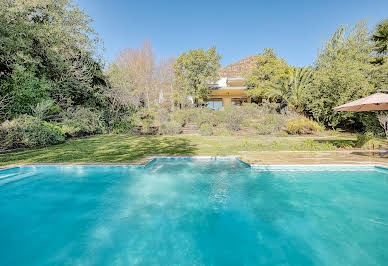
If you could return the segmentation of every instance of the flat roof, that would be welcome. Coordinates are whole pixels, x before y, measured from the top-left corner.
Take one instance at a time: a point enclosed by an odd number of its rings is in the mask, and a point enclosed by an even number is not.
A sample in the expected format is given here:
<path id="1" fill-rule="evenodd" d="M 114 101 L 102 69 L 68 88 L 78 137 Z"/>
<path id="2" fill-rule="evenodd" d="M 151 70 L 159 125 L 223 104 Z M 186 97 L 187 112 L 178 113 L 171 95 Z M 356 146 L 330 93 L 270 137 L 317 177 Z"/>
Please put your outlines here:
<path id="1" fill-rule="evenodd" d="M 212 88 L 214 90 L 244 90 L 249 88 L 247 86 L 237 87 L 228 87 L 230 86 L 224 87 L 218 87 L 220 86 Z"/>

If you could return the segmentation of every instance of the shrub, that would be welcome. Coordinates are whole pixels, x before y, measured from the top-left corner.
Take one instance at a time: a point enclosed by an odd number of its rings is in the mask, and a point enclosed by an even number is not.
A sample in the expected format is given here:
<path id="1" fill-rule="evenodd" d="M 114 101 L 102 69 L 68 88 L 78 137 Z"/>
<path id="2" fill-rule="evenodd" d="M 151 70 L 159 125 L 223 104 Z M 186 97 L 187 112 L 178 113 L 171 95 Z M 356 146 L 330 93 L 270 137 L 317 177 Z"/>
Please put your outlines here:
<path id="1" fill-rule="evenodd" d="M 218 124 L 218 120 L 216 115 L 214 111 L 208 108 L 194 108 L 190 109 L 186 109 L 174 111 L 171 115 L 170 119 L 174 121 L 176 121 L 182 124 L 183 125 L 189 123 L 197 123 L 198 127 L 199 127 L 203 124 L 217 125 Z"/>
<path id="2" fill-rule="evenodd" d="M 240 108 L 244 114 L 244 117 L 251 119 L 256 119 L 261 116 L 269 114 L 276 113 L 276 109 L 273 108 L 273 104 L 269 103 L 258 105 L 254 103 L 244 103 Z"/>
<path id="3" fill-rule="evenodd" d="M 113 124 L 113 128 L 112 133 L 115 134 L 128 134 L 132 133 L 133 127 L 134 129 L 134 124 L 131 116 L 124 116 L 118 121 L 117 121 Z"/>
<path id="4" fill-rule="evenodd" d="M 336 136 L 334 135 L 339 135 L 342 130 L 343 129 L 337 128 L 332 128 L 331 132 L 330 130 L 330 135 Z"/>
<path id="5" fill-rule="evenodd" d="M 218 125 L 217 124 L 217 118 L 214 113 L 214 111 L 208 108 L 201 108 L 196 110 L 198 111 L 194 113 L 194 122 L 198 124 L 196 125 L 199 127 L 203 124 L 208 124 L 214 126 Z"/>
<path id="6" fill-rule="evenodd" d="M 170 108 L 164 104 L 163 103 L 158 106 L 155 116 L 155 121 L 157 125 L 161 125 L 164 123 L 168 122 L 169 120 L 170 112 L 171 114 Z"/>
<path id="7" fill-rule="evenodd" d="M 63 130 L 59 127 L 51 123 L 43 121 L 38 118 L 27 115 L 23 115 L 11 121 L 7 121 L 3 122 L 0 126 L 0 146 L 5 149 L 23 148 L 27 148 L 47 146 L 56 144 L 61 143 L 65 141 L 65 134 Z"/>
<path id="8" fill-rule="evenodd" d="M 136 111 L 133 107 L 127 106 L 120 106 L 108 105 L 107 107 L 103 109 L 100 113 L 100 119 L 105 127 L 107 131 L 112 132 L 120 127 L 121 126 L 119 126 L 123 120 L 123 124 L 128 124 L 129 120 L 131 122 L 131 126 L 133 126 L 133 121 L 132 117 Z M 118 131 L 114 133 L 121 133 L 120 130 L 116 130 Z M 122 133 L 126 133 L 127 131 L 126 130 Z"/>
<path id="9" fill-rule="evenodd" d="M 276 109 L 279 109 L 279 104 L 273 103 L 267 103 L 259 105 L 258 105 L 254 103 L 244 103 L 243 105 L 239 107 L 242 111 L 244 113 L 244 117 L 247 118 L 252 119 L 256 119 L 261 116 L 269 114 L 273 114 L 278 113 Z"/>
<path id="10" fill-rule="evenodd" d="M 59 106 L 55 105 L 54 106 L 54 101 L 51 99 L 46 99 L 48 100 L 44 100 L 36 105 L 33 109 L 32 107 L 32 112 L 33 116 L 38 118 L 42 120 L 47 120 L 51 118 L 54 114 L 59 112 L 60 108 Z"/>
<path id="11" fill-rule="evenodd" d="M 200 132 L 202 136 L 209 136 L 213 135 L 213 130 L 211 125 L 207 124 L 202 124 L 200 127 Z"/>
<path id="12" fill-rule="evenodd" d="M 291 134 L 312 134 L 323 130 L 323 128 L 321 125 L 314 121 L 304 117 L 296 117 L 287 121 L 286 126 L 286 131 Z"/>
<path id="13" fill-rule="evenodd" d="M 183 125 L 187 123 L 194 122 L 194 118 L 195 116 L 194 114 L 196 110 L 194 109 L 184 109 L 180 110 L 177 110 L 172 113 L 170 119 L 177 122 L 181 123 Z"/>
<path id="14" fill-rule="evenodd" d="M 240 130 L 241 125 L 243 120 L 244 120 L 244 114 L 243 109 L 237 106 L 229 105 L 231 106 L 226 106 L 224 112 L 225 110 L 225 127 L 230 130 L 236 131 Z"/>
<path id="15" fill-rule="evenodd" d="M 161 134 L 166 135 L 173 135 L 180 134 L 182 130 L 182 124 L 176 121 L 169 121 L 171 122 L 166 122 L 161 124 L 159 130 Z"/>
<path id="16" fill-rule="evenodd" d="M 61 114 L 64 121 L 61 124 L 62 128 L 68 136 L 75 137 L 91 135 L 104 133 L 106 130 L 100 114 L 89 109 L 82 107 L 78 107 L 74 108 L 70 108 Z"/>
<path id="17" fill-rule="evenodd" d="M 263 135 L 271 134 L 279 132 L 284 126 L 286 121 L 286 117 L 284 115 L 276 114 L 268 114 L 266 115 L 265 115 L 260 118 L 258 123 L 254 126 L 257 130 L 258 134 Z"/>
<path id="18" fill-rule="evenodd" d="M 213 135 L 220 136 L 232 136 L 233 134 L 234 133 L 230 130 L 224 129 L 215 129 L 213 133 Z"/>
<path id="19" fill-rule="evenodd" d="M 307 139 L 301 143 L 298 143 L 293 146 L 293 149 L 296 150 L 319 151 L 329 150 L 333 150 L 336 148 L 332 143 L 326 142 L 318 142 L 311 139 Z"/>
<path id="20" fill-rule="evenodd" d="M 252 122 L 252 120 L 250 119 L 245 118 L 245 120 L 244 118 L 241 125 L 244 127 L 248 127 L 251 126 Z"/>
<path id="21" fill-rule="evenodd" d="M 132 117 L 134 126 L 133 131 L 135 134 L 139 134 L 152 135 L 157 134 L 157 128 L 155 125 L 155 120 L 156 114 L 155 110 L 147 108 L 143 108 L 134 113 Z"/>
<path id="22" fill-rule="evenodd" d="M 215 121 L 216 119 L 217 124 L 220 124 L 225 122 L 226 118 L 225 111 L 223 110 L 215 110 L 214 112 L 213 110 Z"/>
<path id="23" fill-rule="evenodd" d="M 261 111 L 259 106 L 257 104 L 253 103 L 245 103 L 239 108 L 241 108 L 245 111 L 243 112 L 253 118 L 258 115 Z"/>
<path id="24" fill-rule="evenodd" d="M 357 136 L 355 146 L 357 147 L 361 147 L 363 146 L 372 139 L 373 139 L 373 134 L 371 133 L 367 133 L 365 134 L 357 134 Z"/>
<path id="25" fill-rule="evenodd" d="M 259 107 L 259 111 L 260 109 L 261 113 L 267 114 L 271 114 L 278 113 L 279 110 L 280 112 L 280 104 L 278 103 L 265 103 L 260 106 Z"/>

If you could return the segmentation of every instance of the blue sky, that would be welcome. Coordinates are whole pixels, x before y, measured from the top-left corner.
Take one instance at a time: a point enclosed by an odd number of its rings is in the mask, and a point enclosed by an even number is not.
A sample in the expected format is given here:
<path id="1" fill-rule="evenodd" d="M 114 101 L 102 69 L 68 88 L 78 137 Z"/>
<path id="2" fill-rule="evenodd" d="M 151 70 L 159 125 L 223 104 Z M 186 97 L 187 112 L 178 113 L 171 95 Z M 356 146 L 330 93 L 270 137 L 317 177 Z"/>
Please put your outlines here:
<path id="1" fill-rule="evenodd" d="M 103 41 L 106 49 L 104 55 L 107 62 L 111 61 L 120 50 L 126 47 L 138 47 L 144 39 L 149 39 L 157 56 L 177 56 L 188 49 L 208 48 L 214 45 L 222 56 L 221 65 L 226 65 L 237 61 L 245 57 L 262 52 L 263 48 L 274 48 L 278 55 L 285 58 L 291 65 L 300 66 L 312 64 L 316 57 L 318 49 L 341 24 L 351 25 L 360 20 L 368 20 L 371 29 L 379 22 L 388 16 L 388 0 L 368 0 L 288 1 L 249 1 L 241 0 L 237 1 L 187 0 L 172 1 L 88 0 L 75 0 L 94 20 L 92 25 Z"/>

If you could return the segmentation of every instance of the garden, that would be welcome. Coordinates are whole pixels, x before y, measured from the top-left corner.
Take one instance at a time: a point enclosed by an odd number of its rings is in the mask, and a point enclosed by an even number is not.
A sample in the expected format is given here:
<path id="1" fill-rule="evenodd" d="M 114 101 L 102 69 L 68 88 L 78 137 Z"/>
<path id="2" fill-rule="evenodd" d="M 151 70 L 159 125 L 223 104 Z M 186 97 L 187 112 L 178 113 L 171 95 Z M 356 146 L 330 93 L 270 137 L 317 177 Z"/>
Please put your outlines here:
<path id="1" fill-rule="evenodd" d="M 295 67 L 290 65 L 270 48 L 254 56 L 253 64 L 244 74 L 248 95 L 253 102 L 226 106 L 221 110 L 212 110 L 205 104 L 219 76 L 221 54 L 215 48 L 190 50 L 176 58 L 155 55 L 150 41 L 145 40 L 140 47 L 123 49 L 112 62 L 105 64 L 101 53 L 102 42 L 91 26 L 89 16 L 70 1 L 64 0 L 59 4 L 55 1 L 0 1 L 0 22 L 2 26 L 0 38 L 0 146 L 2 164 L 13 162 L 32 161 L 132 161 L 140 157 L 154 154 L 229 154 L 244 150 L 319 150 L 363 148 L 368 149 L 381 149 L 385 147 L 386 114 L 380 111 L 370 112 L 334 112 L 334 107 L 388 88 L 387 30 L 388 20 L 383 21 L 370 31 L 366 22 L 360 22 L 351 27 L 340 25 L 318 52 L 315 62 L 311 66 Z M 111 156 L 100 157 L 96 154 L 97 144 L 110 147 Z M 132 154 L 130 150 L 140 145 L 134 143 L 142 143 L 146 152 Z M 188 144 L 187 150 L 176 147 L 180 142 Z M 115 152 L 128 154 L 114 159 Z M 329 141 L 317 141 L 326 137 Z M 45 152 L 53 156 L 44 157 Z M 188 126 L 193 132 L 187 133 Z"/>

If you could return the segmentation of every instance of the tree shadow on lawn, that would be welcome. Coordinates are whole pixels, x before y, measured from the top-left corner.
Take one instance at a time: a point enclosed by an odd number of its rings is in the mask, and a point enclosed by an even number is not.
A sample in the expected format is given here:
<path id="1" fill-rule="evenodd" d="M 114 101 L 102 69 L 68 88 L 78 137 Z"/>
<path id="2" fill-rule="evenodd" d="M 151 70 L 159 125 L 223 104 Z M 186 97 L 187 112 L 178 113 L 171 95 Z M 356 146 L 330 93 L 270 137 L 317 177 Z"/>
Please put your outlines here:
<path id="1" fill-rule="evenodd" d="M 63 144 L 35 150 L 28 150 L 20 152 L 0 155 L 0 165 L 20 162 L 24 162 L 28 163 L 37 162 L 45 163 L 52 162 L 132 162 L 147 156 L 156 155 L 194 155 L 197 149 L 188 139 L 176 137 L 157 137 L 149 136 L 145 137 L 127 136 L 101 136 L 93 138 L 74 140 L 69 141 Z"/>

